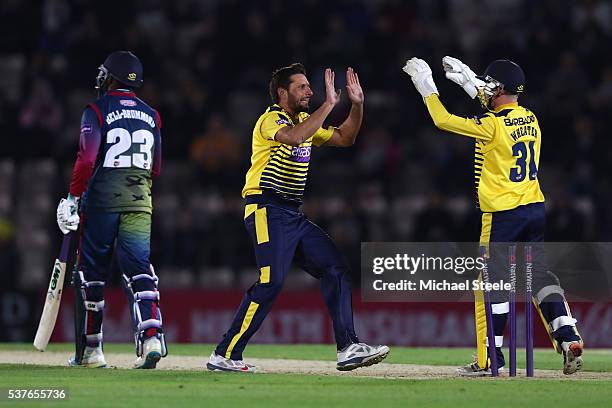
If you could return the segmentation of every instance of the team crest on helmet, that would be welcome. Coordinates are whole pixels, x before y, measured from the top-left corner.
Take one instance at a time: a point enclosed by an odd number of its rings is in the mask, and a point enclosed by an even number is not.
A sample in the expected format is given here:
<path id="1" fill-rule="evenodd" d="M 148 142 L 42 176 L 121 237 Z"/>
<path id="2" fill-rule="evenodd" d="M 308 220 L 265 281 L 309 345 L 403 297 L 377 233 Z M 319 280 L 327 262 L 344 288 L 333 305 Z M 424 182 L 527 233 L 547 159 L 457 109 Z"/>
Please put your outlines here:
<path id="1" fill-rule="evenodd" d="M 136 73 L 129 73 L 128 75 L 128 79 L 131 81 L 135 81 L 137 76 Z"/>

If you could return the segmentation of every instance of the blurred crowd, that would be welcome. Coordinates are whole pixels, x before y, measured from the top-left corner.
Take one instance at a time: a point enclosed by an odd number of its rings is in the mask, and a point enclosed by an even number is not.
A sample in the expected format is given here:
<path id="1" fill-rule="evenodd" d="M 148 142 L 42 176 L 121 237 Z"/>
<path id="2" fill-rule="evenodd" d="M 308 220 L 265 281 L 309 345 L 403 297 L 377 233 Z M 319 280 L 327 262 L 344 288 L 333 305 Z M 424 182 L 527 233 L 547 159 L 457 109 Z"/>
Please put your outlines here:
<path id="1" fill-rule="evenodd" d="M 442 76 L 441 57 L 455 55 L 480 73 L 492 59 L 509 58 L 523 66 L 527 76 L 527 90 L 520 102 L 538 115 L 543 134 L 539 178 L 548 201 L 548 241 L 607 241 L 612 239 L 611 180 L 612 143 L 605 122 L 612 111 L 612 54 L 607 51 L 612 35 L 612 3 L 601 0 L 578 0 L 562 4 L 553 0 L 353 0 L 325 1 L 149 0 L 121 1 L 57 0 L 5 0 L 0 3 L 0 130 L 3 141 L 0 153 L 0 264 L 3 283 L 24 286 L 42 285 L 60 239 L 54 212 L 57 201 L 67 193 L 68 182 L 78 145 L 78 127 L 83 106 L 96 96 L 93 86 L 98 67 L 112 50 L 131 49 L 143 61 L 145 82 L 138 95 L 160 111 L 164 123 L 162 176 L 154 184 L 153 264 L 165 275 L 164 284 L 226 286 L 255 279 L 251 246 L 242 224 L 240 192 L 249 163 L 252 126 L 268 104 L 267 87 L 272 69 L 298 61 L 306 65 L 315 96 L 311 104 L 316 108 L 323 98 L 323 69 L 329 66 L 336 71 L 337 88 L 343 87 L 346 66 L 357 69 L 366 95 L 365 121 L 355 146 L 348 149 L 323 148 L 314 150 L 305 204 L 306 213 L 329 232 L 345 254 L 358 282 L 360 241 L 475 241 L 479 233 L 479 212 L 474 208 L 472 140 L 436 131 L 410 79 L 400 70 L 406 59 L 417 55 L 431 64 L 442 98 L 452 112 L 464 115 L 480 113 L 480 106 Z M 340 124 L 350 108 L 345 100 L 329 117 L 329 124 Z"/>

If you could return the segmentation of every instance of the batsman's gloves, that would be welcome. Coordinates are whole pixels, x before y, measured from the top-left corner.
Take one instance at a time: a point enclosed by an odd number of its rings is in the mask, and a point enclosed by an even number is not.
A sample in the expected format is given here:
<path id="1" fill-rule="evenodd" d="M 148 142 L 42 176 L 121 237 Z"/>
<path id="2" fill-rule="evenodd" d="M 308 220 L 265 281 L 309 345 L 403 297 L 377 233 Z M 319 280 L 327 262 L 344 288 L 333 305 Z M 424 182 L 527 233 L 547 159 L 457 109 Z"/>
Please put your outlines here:
<path id="1" fill-rule="evenodd" d="M 482 80 L 477 78 L 475 73 L 465 64 L 458 59 L 446 55 L 442 60 L 442 62 L 446 77 L 453 82 L 461 86 L 469 96 L 473 99 L 477 96 L 479 88 L 485 87 L 486 83 Z"/>
<path id="2" fill-rule="evenodd" d="M 67 198 L 62 198 L 59 203 L 57 209 L 57 223 L 59 227 L 63 234 L 67 234 L 71 231 L 76 231 L 78 228 L 80 220 L 78 213 L 78 203 L 79 199 L 69 194 Z"/>
<path id="3" fill-rule="evenodd" d="M 433 94 L 439 94 L 432 76 L 432 72 L 428 64 L 424 60 L 414 57 L 407 61 L 404 67 L 402 68 L 404 72 L 410 75 L 415 87 L 420 94 L 424 98 Z"/>

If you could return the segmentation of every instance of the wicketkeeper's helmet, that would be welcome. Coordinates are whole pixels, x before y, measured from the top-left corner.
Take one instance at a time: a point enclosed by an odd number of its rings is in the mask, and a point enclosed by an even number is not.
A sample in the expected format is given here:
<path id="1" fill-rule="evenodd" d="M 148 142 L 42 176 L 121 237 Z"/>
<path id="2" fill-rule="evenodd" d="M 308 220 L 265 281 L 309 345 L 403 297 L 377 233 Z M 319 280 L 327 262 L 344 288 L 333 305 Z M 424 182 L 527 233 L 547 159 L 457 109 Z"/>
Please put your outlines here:
<path id="1" fill-rule="evenodd" d="M 490 100 L 495 96 L 503 92 L 514 95 L 524 92 L 525 88 L 525 75 L 520 66 L 510 60 L 500 59 L 492 62 L 488 65 L 483 75 L 477 76 L 481 80 L 485 81 L 486 85 L 480 91 L 478 95 L 483 106 L 489 108 Z"/>

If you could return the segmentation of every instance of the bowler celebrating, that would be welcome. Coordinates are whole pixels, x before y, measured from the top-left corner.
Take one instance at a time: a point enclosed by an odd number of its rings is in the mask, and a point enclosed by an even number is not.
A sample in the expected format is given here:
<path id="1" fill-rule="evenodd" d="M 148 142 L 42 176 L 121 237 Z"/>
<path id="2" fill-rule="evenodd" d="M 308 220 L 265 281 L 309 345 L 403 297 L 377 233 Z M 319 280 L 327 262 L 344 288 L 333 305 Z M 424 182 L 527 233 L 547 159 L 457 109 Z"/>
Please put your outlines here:
<path id="1" fill-rule="evenodd" d="M 211 370 L 253 372 L 257 369 L 243 361 L 243 352 L 249 340 L 256 332 L 273 305 L 293 261 L 320 281 L 321 291 L 331 317 L 337 346 L 337 369 L 345 371 L 378 363 L 386 357 L 389 351 L 388 346 L 371 346 L 360 342 L 354 331 L 350 282 L 348 278 L 348 268 L 340 253 L 328 235 L 301 212 L 300 208 L 306 183 L 312 146 L 332 146 L 347 147 L 353 145 L 362 122 L 364 96 L 357 74 L 349 67 L 347 71 L 347 93 L 352 105 L 348 118 L 338 127 L 322 128 L 323 123 L 340 99 L 340 92 L 334 88 L 334 74 L 330 68 L 325 71 L 326 100 L 311 116 L 307 113 L 312 92 L 303 65 L 297 63 L 274 71 L 269 87 L 272 104 L 260 117 L 256 123 L 253 132 L 251 166 L 247 173 L 242 195 L 245 199 L 244 221 L 255 250 L 259 279 L 246 293 L 230 327 L 210 357 L 207 367 Z"/>

